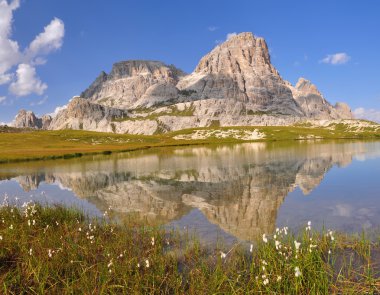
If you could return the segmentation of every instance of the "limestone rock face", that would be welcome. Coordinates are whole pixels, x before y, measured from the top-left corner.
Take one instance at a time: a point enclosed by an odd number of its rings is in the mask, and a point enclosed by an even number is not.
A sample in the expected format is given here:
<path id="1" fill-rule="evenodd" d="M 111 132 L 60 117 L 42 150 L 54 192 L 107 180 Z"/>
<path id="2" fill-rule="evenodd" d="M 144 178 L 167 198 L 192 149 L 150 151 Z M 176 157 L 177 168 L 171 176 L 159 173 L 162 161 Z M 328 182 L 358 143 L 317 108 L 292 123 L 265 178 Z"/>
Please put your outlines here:
<path id="1" fill-rule="evenodd" d="M 48 117 L 38 118 L 31 112 L 21 111 L 15 121 L 15 127 L 30 127 L 56 130 L 68 128 L 107 132 L 138 134 L 150 134 L 181 130 L 181 129 L 216 126 L 282 126 L 310 120 L 319 121 L 349 119 L 353 118 L 350 108 L 345 103 L 337 103 L 334 107 L 326 100 L 314 84 L 301 77 L 295 87 L 282 78 L 271 62 L 268 46 L 263 38 L 256 37 L 251 33 L 241 33 L 216 46 L 213 50 L 202 58 L 193 73 L 187 75 L 176 67 L 157 61 L 134 60 L 115 63 L 110 73 L 101 72 L 94 82 L 78 97 L 71 101 L 66 109 L 61 111 L 54 119 Z"/>
<path id="2" fill-rule="evenodd" d="M 109 74 L 102 72 L 90 87 L 81 94 L 81 97 L 86 98 L 93 102 L 101 104 L 110 107 L 116 107 L 122 109 L 126 109 L 141 106 L 150 106 L 156 103 L 176 98 L 179 92 L 175 86 L 179 80 L 184 74 L 181 70 L 158 61 L 132 60 L 116 63 Z"/>
<path id="3" fill-rule="evenodd" d="M 352 113 L 351 109 L 347 104 L 342 102 L 338 102 L 334 107 L 336 111 L 340 114 L 341 118 L 346 119 L 353 119 L 354 117 Z"/>
<path id="4" fill-rule="evenodd" d="M 293 96 L 304 113 L 306 117 L 316 119 L 321 119 L 325 120 L 334 119 L 349 119 L 353 118 L 350 109 L 347 105 L 343 103 L 339 103 L 334 107 L 326 100 L 314 84 L 304 78 L 300 78 L 295 87 L 291 86 L 288 87 L 292 90 Z"/>
<path id="5" fill-rule="evenodd" d="M 61 110 L 51 122 L 48 128 L 52 130 L 63 129 L 70 129 L 99 130 L 112 132 L 112 121 L 115 119 L 119 119 L 126 116 L 126 112 L 118 109 L 106 107 L 98 104 L 92 103 L 88 100 L 78 97 L 74 97 L 64 110 Z"/>
<path id="6" fill-rule="evenodd" d="M 292 97 L 291 91 L 276 69 L 272 66 L 267 45 L 264 39 L 254 37 L 252 33 L 242 33 L 231 38 L 224 43 L 218 46 L 204 57 L 200 61 L 194 72 L 180 81 L 177 86 L 181 90 L 191 92 L 194 99 L 229 99 L 243 102 L 252 110 L 257 110 L 298 116 L 302 116 L 302 113 Z"/>
<path id="7" fill-rule="evenodd" d="M 42 126 L 42 120 L 36 116 L 33 112 L 24 110 L 20 110 L 19 112 L 12 123 L 12 126 L 18 128 L 33 128 L 40 129 Z"/>
<path id="8" fill-rule="evenodd" d="M 49 127 L 52 121 L 52 117 L 49 115 L 45 115 L 41 117 L 41 125 L 42 123 L 41 129 L 47 130 L 48 128 L 49 130 Z"/>

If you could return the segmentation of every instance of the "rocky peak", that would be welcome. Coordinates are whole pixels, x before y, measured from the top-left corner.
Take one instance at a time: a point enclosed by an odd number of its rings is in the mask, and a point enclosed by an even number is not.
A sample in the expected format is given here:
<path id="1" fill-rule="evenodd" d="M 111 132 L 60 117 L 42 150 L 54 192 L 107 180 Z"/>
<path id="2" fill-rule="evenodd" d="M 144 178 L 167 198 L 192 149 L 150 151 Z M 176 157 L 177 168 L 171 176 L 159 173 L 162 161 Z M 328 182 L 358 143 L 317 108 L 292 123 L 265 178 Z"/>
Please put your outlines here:
<path id="1" fill-rule="evenodd" d="M 354 117 L 352 113 L 351 108 L 346 103 L 342 102 L 337 102 L 334 107 L 336 110 L 341 116 L 341 118 L 348 119 L 353 119 Z"/>
<path id="2" fill-rule="evenodd" d="M 312 94 L 321 96 L 322 98 L 322 95 L 314 84 L 310 83 L 312 82 L 308 80 L 302 77 L 300 77 L 295 87 L 297 91 L 299 91 L 301 94 L 306 95 Z"/>
<path id="3" fill-rule="evenodd" d="M 114 64 L 112 69 L 107 79 L 115 79 L 113 80 L 129 77 L 144 75 L 152 75 L 158 79 L 173 80 L 173 82 L 178 82 L 179 76 L 183 75 L 182 71 L 177 69 L 173 66 L 169 66 L 159 61 L 134 60 L 126 61 L 119 62 Z"/>
<path id="4" fill-rule="evenodd" d="M 18 128 L 36 128 L 38 129 L 42 127 L 42 120 L 35 115 L 32 111 L 20 110 L 19 112 L 12 123 L 12 126 Z"/>
<path id="5" fill-rule="evenodd" d="M 344 103 L 339 103 L 334 107 L 325 99 L 321 93 L 314 84 L 310 81 L 306 79 L 301 77 L 298 81 L 295 87 L 289 85 L 288 87 L 292 90 L 293 96 L 296 101 L 301 108 L 305 115 L 310 118 L 321 119 L 350 119 L 353 117 L 350 108 Z"/>
<path id="6" fill-rule="evenodd" d="M 298 116 L 303 115 L 293 98 L 291 92 L 286 83 L 280 76 L 278 72 L 271 63 L 268 47 L 264 39 L 255 37 L 252 33 L 242 33 L 230 38 L 222 44 L 215 47 L 212 51 L 202 58 L 195 70 L 192 74 L 182 79 L 176 86 L 182 90 L 192 91 L 194 99 L 207 99 L 205 98 L 231 100 L 244 102 L 246 109 L 254 112 L 261 111 L 261 112 L 286 114 Z"/>
<path id="7" fill-rule="evenodd" d="M 126 109 L 149 104 L 151 99 L 154 103 L 176 98 L 178 95 L 178 91 L 175 86 L 179 80 L 185 73 L 172 65 L 167 65 L 158 61 L 132 60 L 120 62 L 114 64 L 110 73 L 102 72 L 92 84 L 80 96 L 88 99 L 96 103 L 110 107 L 116 107 Z"/>
<path id="8" fill-rule="evenodd" d="M 230 38 L 228 40 L 214 48 L 211 52 L 202 58 L 195 70 L 196 73 L 217 74 L 223 73 L 226 74 L 232 74 L 235 72 L 243 72 L 247 74 L 256 72 L 258 74 L 271 74 L 279 76 L 278 72 L 271 64 L 270 56 L 267 44 L 263 38 L 255 37 L 252 33 L 244 32 Z"/>

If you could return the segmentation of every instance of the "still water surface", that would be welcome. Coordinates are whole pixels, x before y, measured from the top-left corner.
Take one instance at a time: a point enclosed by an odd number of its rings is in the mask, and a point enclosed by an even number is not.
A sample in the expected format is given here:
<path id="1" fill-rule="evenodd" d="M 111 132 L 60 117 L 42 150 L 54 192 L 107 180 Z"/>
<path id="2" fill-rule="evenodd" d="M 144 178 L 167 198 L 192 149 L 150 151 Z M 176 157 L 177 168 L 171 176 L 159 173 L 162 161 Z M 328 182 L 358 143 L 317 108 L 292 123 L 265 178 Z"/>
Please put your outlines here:
<path id="1" fill-rule="evenodd" d="M 95 156 L 73 159 L 0 165 L 0 196 L 8 195 L 11 200 L 18 198 L 21 203 L 30 199 L 50 204 L 57 203 L 79 207 L 91 214 L 100 215 L 111 206 L 120 218 L 131 213 L 152 223 L 193 231 L 205 242 L 213 242 L 220 237 L 226 242 L 237 240 L 255 240 L 265 233 L 272 233 L 276 227 L 288 226 L 296 230 L 302 227 L 309 220 L 318 228 L 324 227 L 347 232 L 373 231 L 380 228 L 380 142 L 339 141 L 301 142 L 286 143 L 253 143 L 213 146 L 201 146 L 181 148 L 164 148 L 104 156 Z"/>

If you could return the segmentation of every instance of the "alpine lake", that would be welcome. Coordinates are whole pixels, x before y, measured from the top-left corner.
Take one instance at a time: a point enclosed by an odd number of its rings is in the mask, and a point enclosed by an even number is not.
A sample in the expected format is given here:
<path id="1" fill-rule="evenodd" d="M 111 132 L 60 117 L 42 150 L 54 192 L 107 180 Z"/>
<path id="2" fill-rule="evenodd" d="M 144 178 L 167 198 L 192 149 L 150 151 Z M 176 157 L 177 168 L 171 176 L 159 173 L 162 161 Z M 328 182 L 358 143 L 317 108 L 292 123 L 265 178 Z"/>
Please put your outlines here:
<path id="1" fill-rule="evenodd" d="M 265 233 L 273 233 L 276 228 L 287 226 L 296 231 L 304 228 L 309 220 L 316 229 L 332 229 L 342 232 L 359 234 L 363 231 L 370 234 L 378 233 L 380 228 L 380 141 L 319 140 L 312 141 L 260 142 L 252 143 L 159 148 L 107 155 L 84 156 L 80 158 L 4 164 L 0 165 L 0 196 L 8 198 L 9 202 L 21 204 L 30 200 L 48 205 L 58 204 L 83 209 L 88 215 L 102 217 L 105 212 L 112 212 L 113 218 L 120 219 L 132 216 L 150 224 L 195 233 L 204 244 L 212 244 L 219 240 L 229 243 L 240 241 L 256 241 Z"/>

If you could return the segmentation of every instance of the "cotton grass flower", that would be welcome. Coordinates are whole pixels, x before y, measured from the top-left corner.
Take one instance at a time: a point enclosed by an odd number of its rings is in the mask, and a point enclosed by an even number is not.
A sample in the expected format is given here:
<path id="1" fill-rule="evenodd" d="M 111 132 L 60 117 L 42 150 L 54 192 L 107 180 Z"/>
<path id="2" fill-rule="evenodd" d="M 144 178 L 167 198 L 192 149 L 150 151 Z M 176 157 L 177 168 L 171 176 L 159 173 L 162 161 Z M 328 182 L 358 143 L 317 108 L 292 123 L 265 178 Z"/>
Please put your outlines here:
<path id="1" fill-rule="evenodd" d="M 298 266 L 294 268 L 295 273 L 295 277 L 298 277 L 302 275 L 302 274 Z"/>
<path id="2" fill-rule="evenodd" d="M 263 234 L 262 239 L 265 244 L 266 242 L 267 244 L 268 240 L 266 236 L 266 234 Z"/>
<path id="3" fill-rule="evenodd" d="M 254 252 L 253 251 L 253 244 L 251 244 L 250 247 L 250 253 Z"/>
<path id="4" fill-rule="evenodd" d="M 156 238 L 152 237 L 151 242 L 152 246 L 156 245 L 155 244 L 155 239 Z"/>
<path id="5" fill-rule="evenodd" d="M 146 264 L 146 268 L 149 268 L 150 266 L 150 265 L 148 258 L 145 262 Z"/>
<path id="6" fill-rule="evenodd" d="M 294 243 L 296 251 L 298 252 L 299 249 L 301 244 L 299 241 L 298 243 L 295 239 Z"/>
<path id="7" fill-rule="evenodd" d="M 277 277 L 276 281 L 279 282 L 282 280 L 282 276 L 277 276 Z"/>
<path id="8" fill-rule="evenodd" d="M 263 285 L 265 285 L 269 284 L 269 279 L 267 278 L 263 281 Z"/>
<path id="9" fill-rule="evenodd" d="M 221 252 L 221 257 L 222 259 L 226 258 L 227 254 L 221 251 L 220 254 Z"/>
<path id="10" fill-rule="evenodd" d="M 0 236 L 0 240 L 3 240 L 3 236 L 1 234 Z"/>

